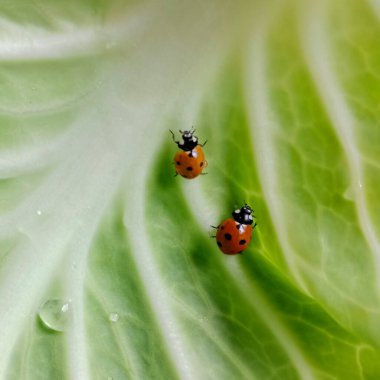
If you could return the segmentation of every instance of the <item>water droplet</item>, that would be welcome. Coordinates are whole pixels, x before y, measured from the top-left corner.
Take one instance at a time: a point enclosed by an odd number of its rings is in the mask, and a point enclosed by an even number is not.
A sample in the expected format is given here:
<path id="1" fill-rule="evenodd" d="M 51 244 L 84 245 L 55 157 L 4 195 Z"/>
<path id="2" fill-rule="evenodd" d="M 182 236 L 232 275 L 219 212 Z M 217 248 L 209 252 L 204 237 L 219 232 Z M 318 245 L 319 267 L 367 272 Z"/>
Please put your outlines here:
<path id="1" fill-rule="evenodd" d="M 36 214 L 40 216 L 42 215 L 42 209 L 41 211 L 40 209 L 36 211 Z"/>
<path id="2" fill-rule="evenodd" d="M 119 319 L 119 314 L 114 312 L 113 312 L 109 314 L 109 320 L 112 322 L 117 322 Z"/>
<path id="3" fill-rule="evenodd" d="M 208 317 L 206 316 L 201 316 L 200 318 L 200 322 L 203 323 L 207 323 L 208 321 Z"/>
<path id="4" fill-rule="evenodd" d="M 359 180 L 358 182 L 359 188 L 362 188 L 363 186 L 361 181 Z"/>
<path id="5" fill-rule="evenodd" d="M 354 201 L 355 196 L 355 192 L 354 191 L 353 186 L 350 185 L 345 191 L 343 195 L 344 198 L 350 201 Z"/>
<path id="6" fill-rule="evenodd" d="M 64 331 L 67 327 L 70 321 L 70 312 L 71 310 L 69 301 L 62 300 L 58 299 L 50 299 L 41 305 L 38 312 L 39 317 L 44 325 L 50 329 L 56 331 Z"/>
<path id="7" fill-rule="evenodd" d="M 113 380 L 113 377 L 109 376 L 108 375 L 107 380 Z"/>
<path id="8" fill-rule="evenodd" d="M 72 269 L 76 269 L 77 268 L 77 264 L 76 261 L 73 261 L 72 264 Z"/>

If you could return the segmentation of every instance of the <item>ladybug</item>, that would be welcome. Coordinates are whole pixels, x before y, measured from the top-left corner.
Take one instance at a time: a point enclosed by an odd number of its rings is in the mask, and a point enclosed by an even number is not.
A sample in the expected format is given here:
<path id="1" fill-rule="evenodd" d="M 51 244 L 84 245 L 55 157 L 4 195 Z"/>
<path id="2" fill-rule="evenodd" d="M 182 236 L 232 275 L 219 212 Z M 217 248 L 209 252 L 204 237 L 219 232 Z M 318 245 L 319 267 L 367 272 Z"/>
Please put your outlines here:
<path id="1" fill-rule="evenodd" d="M 194 134 L 195 129 L 188 131 L 178 131 L 182 134 L 182 138 L 180 141 L 176 141 L 175 138 L 174 133 L 170 130 L 173 140 L 182 151 L 177 152 L 174 158 L 174 162 L 176 174 L 188 179 L 192 179 L 200 175 L 206 173 L 202 173 L 203 169 L 208 166 L 202 148 L 207 142 L 206 140 L 203 144 L 199 144 L 198 139 Z"/>
<path id="2" fill-rule="evenodd" d="M 254 220 L 253 210 L 246 204 L 242 207 L 232 212 L 232 218 L 229 218 L 224 221 L 218 226 L 213 228 L 217 228 L 216 237 L 216 241 L 219 248 L 224 254 L 231 255 L 239 254 L 247 248 L 251 240 L 252 232 L 257 225 L 257 224 Z"/>

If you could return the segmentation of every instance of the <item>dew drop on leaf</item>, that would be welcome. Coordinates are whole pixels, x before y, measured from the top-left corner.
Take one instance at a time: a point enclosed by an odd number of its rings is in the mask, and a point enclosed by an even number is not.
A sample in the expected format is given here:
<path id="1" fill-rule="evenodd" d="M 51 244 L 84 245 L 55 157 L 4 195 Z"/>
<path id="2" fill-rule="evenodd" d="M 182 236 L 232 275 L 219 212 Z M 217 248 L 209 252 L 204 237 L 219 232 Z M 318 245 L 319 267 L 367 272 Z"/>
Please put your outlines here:
<path id="1" fill-rule="evenodd" d="M 343 195 L 343 196 L 346 200 L 353 201 L 355 200 L 355 191 L 353 187 L 354 186 L 349 186 L 345 191 Z"/>
<path id="2" fill-rule="evenodd" d="M 112 322 L 117 322 L 119 319 L 119 314 L 114 312 L 112 313 L 110 313 L 109 316 L 109 320 Z"/>
<path id="3" fill-rule="evenodd" d="M 67 300 L 54 299 L 50 299 L 43 303 L 40 307 L 38 313 L 39 317 L 44 325 L 48 328 L 55 331 L 63 332 L 67 327 L 69 323 L 70 319 L 71 309 L 70 304 Z"/>

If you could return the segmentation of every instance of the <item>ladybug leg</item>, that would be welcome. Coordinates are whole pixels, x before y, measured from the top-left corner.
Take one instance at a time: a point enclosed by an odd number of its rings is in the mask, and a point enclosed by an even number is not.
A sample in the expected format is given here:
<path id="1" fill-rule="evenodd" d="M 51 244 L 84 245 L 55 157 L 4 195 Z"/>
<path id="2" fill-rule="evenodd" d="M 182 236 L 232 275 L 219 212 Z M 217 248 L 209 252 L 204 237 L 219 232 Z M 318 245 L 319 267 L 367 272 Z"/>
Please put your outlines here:
<path id="1" fill-rule="evenodd" d="M 220 226 L 216 226 L 210 225 L 210 227 L 212 227 L 214 229 L 218 229 L 219 227 Z M 216 238 L 216 235 L 209 235 L 211 239 L 212 238 Z"/>
<path id="2" fill-rule="evenodd" d="M 173 177 L 179 176 L 178 175 L 178 173 L 176 172 Z"/>
<path id="3" fill-rule="evenodd" d="M 200 175 L 207 175 L 209 173 L 205 173 L 204 172 L 200 173 Z"/>
<path id="4" fill-rule="evenodd" d="M 256 221 L 252 227 L 252 231 L 257 225 Z"/>
<path id="5" fill-rule="evenodd" d="M 198 144 L 202 147 L 204 147 L 206 144 L 208 140 L 207 140 L 202 144 Z"/>

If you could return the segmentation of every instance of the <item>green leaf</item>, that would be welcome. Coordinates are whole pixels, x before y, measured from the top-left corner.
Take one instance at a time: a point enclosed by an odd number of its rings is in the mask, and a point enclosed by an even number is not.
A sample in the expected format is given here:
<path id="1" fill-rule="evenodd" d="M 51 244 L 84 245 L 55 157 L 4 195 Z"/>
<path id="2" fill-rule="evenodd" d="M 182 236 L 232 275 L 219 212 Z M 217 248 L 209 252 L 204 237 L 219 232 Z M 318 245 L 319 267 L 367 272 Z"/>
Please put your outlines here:
<path id="1" fill-rule="evenodd" d="M 198 379 L 378 379 L 380 375 L 380 219 L 380 140 L 379 9 L 374 1 L 312 1 L 254 2 L 236 1 L 178 2 L 81 0 L 61 2 L 21 1 L 0 4 L 1 41 L 0 48 L 0 326 L 0 379 L 42 380 L 47 379 Z M 217 225 L 245 202 L 254 208 L 258 224 L 249 247 L 242 255 L 224 256 L 216 246 L 211 225 Z M 177 149 L 168 130 L 188 130 L 193 124 L 209 162 L 204 175 L 192 180 L 176 177 L 172 160 Z"/>

